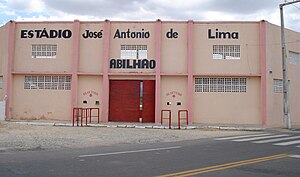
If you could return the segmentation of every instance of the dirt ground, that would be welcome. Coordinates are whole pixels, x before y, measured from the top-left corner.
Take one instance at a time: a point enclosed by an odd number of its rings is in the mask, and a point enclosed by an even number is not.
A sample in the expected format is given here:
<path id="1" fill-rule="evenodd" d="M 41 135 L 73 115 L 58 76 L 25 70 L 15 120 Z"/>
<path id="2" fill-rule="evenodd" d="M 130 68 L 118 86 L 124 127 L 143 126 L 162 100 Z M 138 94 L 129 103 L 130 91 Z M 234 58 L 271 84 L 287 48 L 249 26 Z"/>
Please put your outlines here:
<path id="1" fill-rule="evenodd" d="M 71 148 L 78 148 L 96 146 L 102 146 L 116 144 L 148 143 L 163 142 L 171 142 L 185 140 L 189 140 L 215 137 L 236 135 L 241 134 L 254 133 L 256 132 L 236 131 L 206 130 L 202 129 L 186 130 L 153 129 L 123 128 L 114 128 L 92 127 L 72 127 L 50 126 L 23 125 L 10 122 L 0 121 L 0 152 L 11 151 L 36 150 L 48 149 Z"/>

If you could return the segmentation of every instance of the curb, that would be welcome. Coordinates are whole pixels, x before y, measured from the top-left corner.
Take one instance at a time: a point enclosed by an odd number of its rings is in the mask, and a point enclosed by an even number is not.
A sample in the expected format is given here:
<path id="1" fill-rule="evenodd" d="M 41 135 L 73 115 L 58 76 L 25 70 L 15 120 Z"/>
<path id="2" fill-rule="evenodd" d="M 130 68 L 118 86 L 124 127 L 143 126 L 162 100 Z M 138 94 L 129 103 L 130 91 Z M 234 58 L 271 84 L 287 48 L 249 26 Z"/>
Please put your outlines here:
<path id="1" fill-rule="evenodd" d="M 235 126 L 237 127 L 233 126 L 211 126 L 207 125 L 209 126 L 200 126 L 200 128 L 205 129 L 211 129 L 228 130 L 243 131 L 262 131 L 266 130 L 266 128 L 256 127 L 241 127 Z"/>
<path id="2" fill-rule="evenodd" d="M 266 130 L 266 128 L 252 127 L 243 127 L 223 126 L 212 126 L 206 125 L 208 126 L 202 126 L 191 125 L 187 126 L 184 126 L 179 129 L 182 130 L 186 130 L 203 129 L 222 130 L 241 131 L 262 131 Z M 110 128 L 127 128 L 146 129 L 169 129 L 169 126 L 159 125 L 135 125 L 129 124 L 131 125 L 125 124 L 114 125 L 98 124 L 89 124 L 86 126 L 84 125 L 83 127 L 91 127 Z M 43 126 L 57 126 L 68 127 L 72 127 L 72 123 L 62 123 L 42 122 L 34 122 L 16 121 L 12 121 L 11 123 L 19 124 L 24 125 Z M 178 126 L 171 126 L 172 131 L 173 130 L 178 130 Z M 76 127 L 78 126 L 73 126 Z"/>

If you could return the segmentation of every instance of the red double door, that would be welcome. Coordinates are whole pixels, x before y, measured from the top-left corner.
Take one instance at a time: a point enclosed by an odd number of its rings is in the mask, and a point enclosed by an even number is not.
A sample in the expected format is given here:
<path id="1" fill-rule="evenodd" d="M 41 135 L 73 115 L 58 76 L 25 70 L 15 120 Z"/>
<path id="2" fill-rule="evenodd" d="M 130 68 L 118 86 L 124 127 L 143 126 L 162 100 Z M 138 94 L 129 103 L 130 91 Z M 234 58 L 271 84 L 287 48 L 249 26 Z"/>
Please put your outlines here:
<path id="1" fill-rule="evenodd" d="M 155 81 L 151 80 L 110 80 L 109 104 L 109 121 L 116 122 L 139 122 L 140 120 L 143 122 L 154 122 L 155 118 Z"/>

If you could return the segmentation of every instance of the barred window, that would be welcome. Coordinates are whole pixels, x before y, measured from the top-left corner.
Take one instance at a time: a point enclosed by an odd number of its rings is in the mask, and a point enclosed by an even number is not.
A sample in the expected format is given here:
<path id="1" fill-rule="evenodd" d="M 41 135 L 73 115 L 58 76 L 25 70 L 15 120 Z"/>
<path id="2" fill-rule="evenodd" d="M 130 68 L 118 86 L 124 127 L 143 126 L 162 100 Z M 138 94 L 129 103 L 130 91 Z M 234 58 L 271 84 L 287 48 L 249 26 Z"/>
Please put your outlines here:
<path id="1" fill-rule="evenodd" d="M 195 78 L 195 92 L 246 92 L 247 89 L 246 84 L 246 78 Z"/>
<path id="2" fill-rule="evenodd" d="M 71 76 L 50 76 L 46 75 L 48 76 L 25 76 L 24 89 L 42 89 L 59 90 L 71 90 Z"/>
<path id="3" fill-rule="evenodd" d="M 3 87 L 3 76 L 0 76 L 0 89 L 4 88 Z"/>
<path id="4" fill-rule="evenodd" d="M 120 58 L 123 59 L 147 59 L 147 45 L 121 45 L 121 49 Z"/>
<path id="5" fill-rule="evenodd" d="M 213 59 L 229 59 L 227 60 L 236 59 L 240 59 L 240 45 L 213 45 Z"/>
<path id="6" fill-rule="evenodd" d="M 282 93 L 283 91 L 283 80 L 281 79 L 274 79 L 273 82 L 273 87 L 274 93 Z"/>
<path id="7" fill-rule="evenodd" d="M 32 47 L 32 58 L 56 58 L 57 52 L 57 45 L 49 44 L 33 44 Z"/>
<path id="8" fill-rule="evenodd" d="M 298 65 L 299 63 L 300 58 L 300 54 L 296 52 L 290 51 L 289 52 L 288 56 L 290 64 Z"/>

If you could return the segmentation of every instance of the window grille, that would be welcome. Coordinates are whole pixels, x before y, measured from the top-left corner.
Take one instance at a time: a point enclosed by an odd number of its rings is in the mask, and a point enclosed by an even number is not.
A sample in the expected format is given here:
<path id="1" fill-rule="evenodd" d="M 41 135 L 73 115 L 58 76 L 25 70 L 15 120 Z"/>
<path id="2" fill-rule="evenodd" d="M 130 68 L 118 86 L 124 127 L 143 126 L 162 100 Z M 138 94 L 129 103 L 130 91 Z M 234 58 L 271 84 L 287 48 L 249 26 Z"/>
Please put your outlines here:
<path id="1" fill-rule="evenodd" d="M 213 59 L 225 59 L 229 60 L 236 59 L 240 59 L 240 45 L 213 45 Z"/>
<path id="2" fill-rule="evenodd" d="M 56 58 L 57 52 L 57 45 L 49 44 L 33 44 L 32 47 L 32 58 Z"/>
<path id="3" fill-rule="evenodd" d="M 195 92 L 246 92 L 247 88 L 247 85 L 246 78 L 195 78 Z"/>
<path id="4" fill-rule="evenodd" d="M 124 59 L 147 59 L 147 45 L 121 45 L 121 54 L 120 52 L 121 57 L 119 58 Z"/>
<path id="5" fill-rule="evenodd" d="M 290 51 L 289 52 L 288 56 L 290 64 L 298 65 L 299 63 L 300 58 L 300 54 L 296 52 Z"/>
<path id="6" fill-rule="evenodd" d="M 274 79 L 273 82 L 273 87 L 274 93 L 283 93 L 283 80 L 281 79 Z"/>
<path id="7" fill-rule="evenodd" d="M 3 87 L 3 76 L 0 76 L 0 89 L 4 88 Z"/>
<path id="8" fill-rule="evenodd" d="M 71 90 L 71 76 L 50 76 L 46 75 L 48 76 L 25 76 L 24 87 L 24 89 L 41 89 L 58 90 Z"/>

